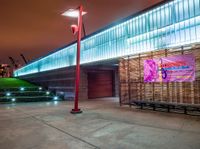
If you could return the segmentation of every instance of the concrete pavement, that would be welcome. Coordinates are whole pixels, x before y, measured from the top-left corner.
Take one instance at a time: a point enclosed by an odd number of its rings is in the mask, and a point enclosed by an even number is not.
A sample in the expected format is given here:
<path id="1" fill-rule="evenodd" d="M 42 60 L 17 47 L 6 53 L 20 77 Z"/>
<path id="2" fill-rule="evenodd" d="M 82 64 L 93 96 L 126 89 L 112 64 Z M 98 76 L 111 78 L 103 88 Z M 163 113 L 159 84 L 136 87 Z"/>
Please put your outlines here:
<path id="1" fill-rule="evenodd" d="M 70 111 L 73 106 L 73 102 L 50 102 L 9 104 L 0 105 L 0 149 L 91 149 L 95 148 L 108 149 L 174 149 L 200 149 L 200 117 L 180 114 L 157 112 L 146 110 L 142 110 L 135 108 L 130 108 L 126 106 L 120 107 L 116 99 L 110 98 L 103 99 L 83 101 L 80 102 L 80 106 L 83 110 L 83 114 L 74 115 L 70 114 Z"/>

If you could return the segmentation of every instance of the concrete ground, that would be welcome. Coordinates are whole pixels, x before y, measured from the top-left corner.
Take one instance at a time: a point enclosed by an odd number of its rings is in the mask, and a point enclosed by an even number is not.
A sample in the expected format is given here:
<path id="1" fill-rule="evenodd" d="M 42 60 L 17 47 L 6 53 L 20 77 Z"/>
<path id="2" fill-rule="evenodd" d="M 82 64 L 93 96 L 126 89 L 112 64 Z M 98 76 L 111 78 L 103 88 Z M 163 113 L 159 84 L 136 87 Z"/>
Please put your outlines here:
<path id="1" fill-rule="evenodd" d="M 147 110 L 142 110 L 135 108 L 130 108 L 126 106 L 122 107 L 119 106 L 117 101 L 111 98 L 101 99 L 80 102 L 80 106 L 84 113 L 77 115 L 70 114 L 70 111 L 73 106 L 73 102 L 51 102 L 29 103 L 22 103 L 6 105 L 0 105 L 0 149 L 91 149 L 95 148 L 108 149 L 183 149 L 200 149 L 200 117 L 181 114 L 158 112 Z"/>

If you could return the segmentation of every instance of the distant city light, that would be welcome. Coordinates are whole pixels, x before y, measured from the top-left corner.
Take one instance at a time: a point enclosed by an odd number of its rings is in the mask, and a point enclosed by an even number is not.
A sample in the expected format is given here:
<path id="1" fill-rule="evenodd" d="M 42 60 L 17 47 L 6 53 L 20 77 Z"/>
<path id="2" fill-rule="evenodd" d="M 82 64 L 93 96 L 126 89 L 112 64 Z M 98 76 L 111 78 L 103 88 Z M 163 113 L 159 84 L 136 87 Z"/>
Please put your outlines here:
<path id="1" fill-rule="evenodd" d="M 39 90 L 42 90 L 42 87 L 39 87 Z"/>

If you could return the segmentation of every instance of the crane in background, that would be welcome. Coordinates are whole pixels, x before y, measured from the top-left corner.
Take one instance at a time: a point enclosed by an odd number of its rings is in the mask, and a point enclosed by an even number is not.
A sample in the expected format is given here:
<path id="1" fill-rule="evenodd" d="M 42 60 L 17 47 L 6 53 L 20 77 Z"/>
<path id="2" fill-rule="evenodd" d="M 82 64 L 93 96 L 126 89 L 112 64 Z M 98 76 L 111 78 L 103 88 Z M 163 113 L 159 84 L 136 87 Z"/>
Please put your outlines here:
<path id="1" fill-rule="evenodd" d="M 22 57 L 22 58 L 25 64 L 29 63 L 28 62 L 24 55 L 22 54 L 19 55 Z"/>
<path id="2" fill-rule="evenodd" d="M 13 57 L 9 56 L 9 59 L 13 67 L 16 69 L 18 68 L 18 66 Z"/>

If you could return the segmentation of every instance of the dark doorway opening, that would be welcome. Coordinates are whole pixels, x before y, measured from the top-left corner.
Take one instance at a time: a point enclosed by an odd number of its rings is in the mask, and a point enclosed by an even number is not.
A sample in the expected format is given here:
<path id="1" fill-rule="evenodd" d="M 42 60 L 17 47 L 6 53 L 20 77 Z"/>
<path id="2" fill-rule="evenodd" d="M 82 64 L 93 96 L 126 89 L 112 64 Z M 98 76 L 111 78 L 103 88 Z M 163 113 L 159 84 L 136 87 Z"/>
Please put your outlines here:
<path id="1" fill-rule="evenodd" d="M 111 70 L 103 70 L 99 71 L 94 71 L 88 72 L 88 98 L 90 99 L 95 98 L 108 97 L 112 97 L 114 94 L 114 78 L 113 71 Z"/>

